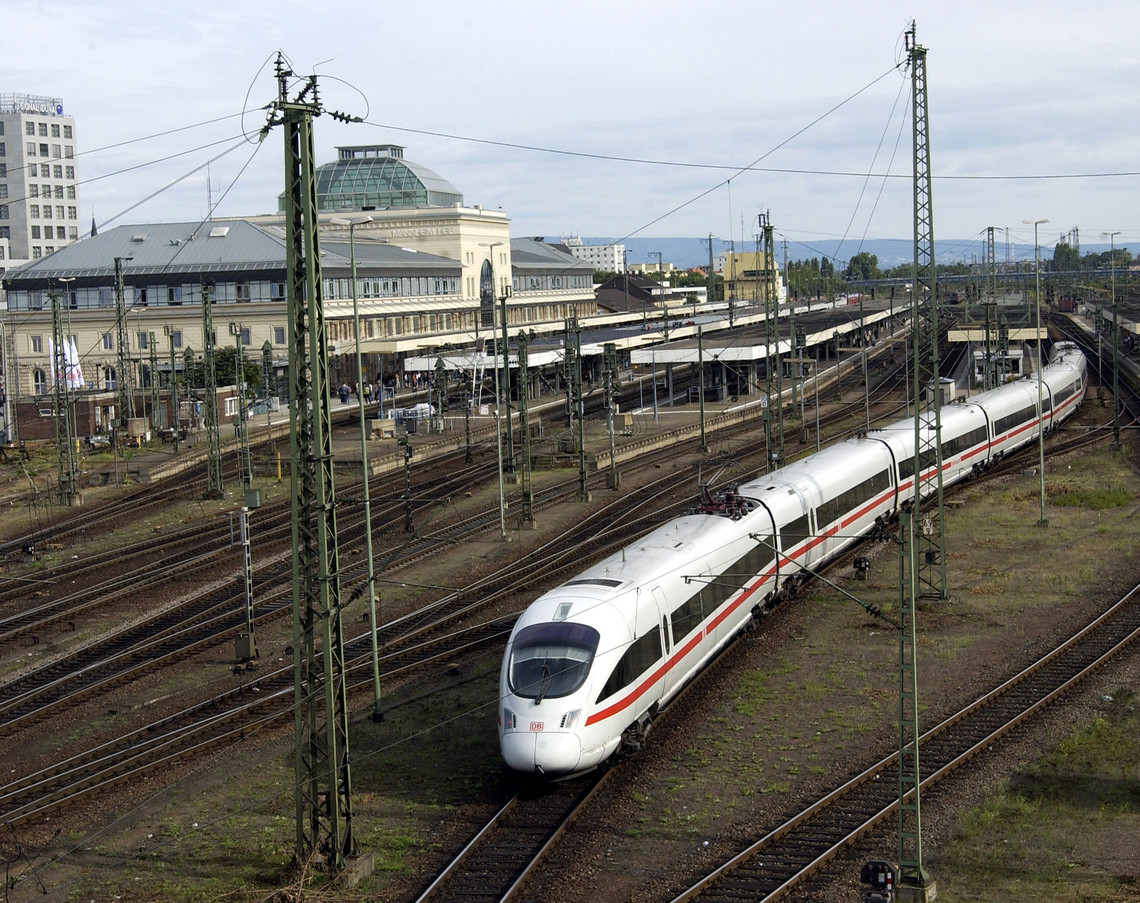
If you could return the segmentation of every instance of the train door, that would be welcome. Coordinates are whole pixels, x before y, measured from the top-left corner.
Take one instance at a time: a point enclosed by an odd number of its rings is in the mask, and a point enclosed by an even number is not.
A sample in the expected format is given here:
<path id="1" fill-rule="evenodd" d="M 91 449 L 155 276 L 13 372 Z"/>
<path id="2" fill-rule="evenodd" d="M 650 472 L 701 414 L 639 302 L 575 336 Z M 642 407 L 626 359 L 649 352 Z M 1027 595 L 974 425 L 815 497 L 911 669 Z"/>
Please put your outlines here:
<path id="1" fill-rule="evenodd" d="M 663 589 L 656 585 L 653 589 L 653 597 L 656 604 L 657 614 L 662 636 L 663 654 L 666 663 L 670 663 L 673 651 L 674 641 L 670 616 L 669 602 Z M 668 667 L 663 676 L 663 695 L 667 698 L 671 695 L 679 681 L 683 680 L 685 669 L 681 667 L 676 668 Z"/>
<path id="2" fill-rule="evenodd" d="M 654 645 L 658 653 L 651 662 L 648 654 L 639 667 L 644 666 L 644 670 L 637 681 L 641 687 L 643 700 L 655 700 L 660 698 L 665 677 L 662 673 L 662 666 L 668 658 L 671 643 L 667 629 L 662 632 L 662 621 L 668 614 L 665 609 L 663 592 L 659 586 L 654 586 L 651 591 L 640 593 L 636 616 L 635 637 L 640 639 L 648 634 L 655 634 L 659 641 Z"/>

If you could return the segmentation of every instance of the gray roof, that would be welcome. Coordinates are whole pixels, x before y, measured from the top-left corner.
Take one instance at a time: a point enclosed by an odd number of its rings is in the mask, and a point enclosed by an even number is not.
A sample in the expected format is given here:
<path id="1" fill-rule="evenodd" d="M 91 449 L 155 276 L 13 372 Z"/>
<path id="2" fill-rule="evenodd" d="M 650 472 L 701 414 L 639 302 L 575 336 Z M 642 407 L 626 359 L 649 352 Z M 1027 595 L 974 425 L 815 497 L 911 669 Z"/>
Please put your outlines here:
<path id="1" fill-rule="evenodd" d="M 239 220 L 187 223 L 127 225 L 110 229 L 66 246 L 48 256 L 12 270 L 3 276 L 5 286 L 51 287 L 59 279 L 74 278 L 82 282 L 106 283 L 114 274 L 114 258 L 123 258 L 124 279 L 133 283 L 140 277 L 171 275 L 196 278 L 227 273 L 268 273 L 283 277 L 286 269 L 284 229 L 260 226 Z M 356 242 L 357 269 L 403 271 L 426 269 L 436 273 L 460 271 L 459 261 L 358 238 Z M 321 240 L 322 269 L 347 272 L 351 261 L 348 241 Z"/>
<path id="2" fill-rule="evenodd" d="M 528 238 L 512 239 L 510 243 L 512 267 L 518 271 L 553 272 L 583 271 L 593 274 L 593 266 L 589 262 L 581 260 L 573 255 L 545 242 Z"/>

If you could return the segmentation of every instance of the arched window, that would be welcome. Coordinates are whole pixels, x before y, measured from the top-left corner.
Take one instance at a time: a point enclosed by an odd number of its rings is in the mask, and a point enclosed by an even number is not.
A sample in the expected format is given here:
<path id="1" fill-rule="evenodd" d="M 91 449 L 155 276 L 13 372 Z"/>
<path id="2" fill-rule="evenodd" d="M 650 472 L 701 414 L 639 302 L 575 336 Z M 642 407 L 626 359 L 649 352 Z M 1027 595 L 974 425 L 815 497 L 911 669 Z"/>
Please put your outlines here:
<path id="1" fill-rule="evenodd" d="M 45 395 L 47 392 L 47 381 L 45 373 L 42 369 L 36 368 L 33 373 L 34 395 Z"/>

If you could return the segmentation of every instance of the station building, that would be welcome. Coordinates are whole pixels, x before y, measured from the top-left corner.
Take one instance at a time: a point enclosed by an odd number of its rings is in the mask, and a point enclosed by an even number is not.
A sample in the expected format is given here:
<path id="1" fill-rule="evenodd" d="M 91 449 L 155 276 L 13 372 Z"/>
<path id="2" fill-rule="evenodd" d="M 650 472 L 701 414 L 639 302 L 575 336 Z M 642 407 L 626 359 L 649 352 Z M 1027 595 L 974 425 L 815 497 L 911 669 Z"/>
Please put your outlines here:
<path id="1" fill-rule="evenodd" d="M 511 239 L 507 215 L 462 203 L 462 195 L 437 174 L 403 159 L 402 147 L 381 145 L 338 149 L 338 159 L 317 169 L 325 319 L 330 343 L 330 382 L 352 384 L 396 378 L 407 356 L 470 343 L 501 328 L 505 309 L 508 334 L 561 332 L 568 317 L 587 318 L 597 314 L 592 266 L 555 246 L 531 238 Z M 50 436 L 51 353 L 54 306 L 61 310 L 66 347 L 76 349 L 84 394 L 102 396 L 78 432 L 98 431 L 114 420 L 120 355 L 126 358 L 130 388 L 146 397 L 155 381 L 165 388 L 171 370 L 182 371 L 187 353 L 200 358 L 204 347 L 202 288 L 209 285 L 215 348 L 236 342 L 259 361 L 267 354 L 279 383 L 287 370 L 286 242 L 284 213 L 182 223 L 127 225 L 104 230 L 5 274 L 4 355 L 6 406 L 21 418 L 9 437 Z M 350 267 L 356 256 L 356 293 L 364 374 L 355 374 L 356 328 Z M 122 280 L 122 303 L 116 292 L 116 264 Z"/>

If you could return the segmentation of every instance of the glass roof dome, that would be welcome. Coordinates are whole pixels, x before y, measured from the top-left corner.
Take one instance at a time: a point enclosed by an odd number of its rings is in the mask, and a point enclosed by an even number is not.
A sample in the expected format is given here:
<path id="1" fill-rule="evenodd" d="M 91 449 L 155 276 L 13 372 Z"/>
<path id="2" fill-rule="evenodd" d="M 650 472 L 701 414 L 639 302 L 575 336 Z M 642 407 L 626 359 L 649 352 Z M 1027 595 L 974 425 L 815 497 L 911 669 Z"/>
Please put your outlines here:
<path id="1" fill-rule="evenodd" d="M 318 210 L 322 212 L 345 210 L 432 207 L 450 207 L 463 202 L 463 196 L 453 185 L 428 168 L 403 159 L 403 147 L 388 144 L 338 147 L 338 158 L 335 162 L 322 165 L 316 169 L 316 186 Z M 285 211 L 285 198 L 283 193 L 279 198 L 279 210 Z"/>

